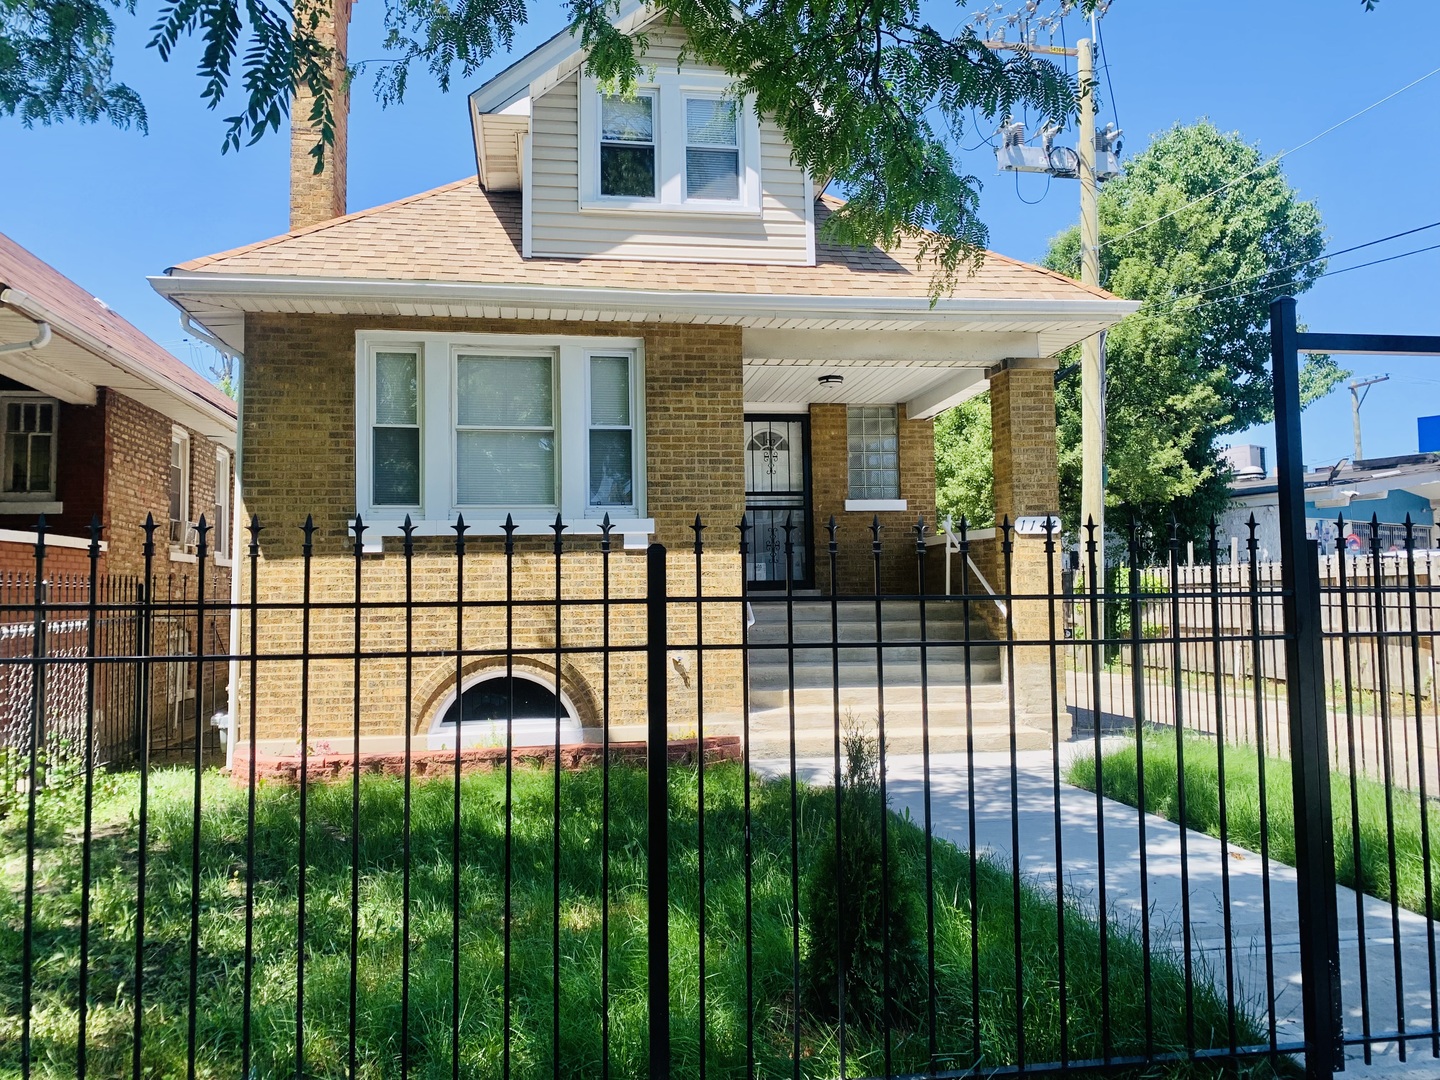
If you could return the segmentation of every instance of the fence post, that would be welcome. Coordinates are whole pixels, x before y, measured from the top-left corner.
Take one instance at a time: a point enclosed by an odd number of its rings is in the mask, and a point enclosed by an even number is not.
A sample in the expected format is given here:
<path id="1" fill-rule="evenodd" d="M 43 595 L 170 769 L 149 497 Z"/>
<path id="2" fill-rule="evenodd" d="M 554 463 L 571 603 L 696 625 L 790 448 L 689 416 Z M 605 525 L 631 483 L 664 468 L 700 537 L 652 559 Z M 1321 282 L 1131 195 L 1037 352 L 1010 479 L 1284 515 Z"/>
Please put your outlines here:
<path id="1" fill-rule="evenodd" d="M 1328 1078 L 1345 1065 L 1342 1033 L 1337 902 L 1331 805 L 1318 556 L 1306 533 L 1299 383 L 1299 347 L 1294 298 L 1284 297 L 1271 304 L 1272 369 L 1275 417 L 1283 611 L 1285 623 L 1286 682 L 1296 836 L 1296 860 L 1306 1071 L 1309 1080 Z"/>
<path id="2" fill-rule="evenodd" d="M 670 1034 L 668 900 L 668 702 L 667 698 L 668 606 L 665 546 L 652 543 L 647 550 L 647 585 L 646 590 L 648 719 L 647 746 L 648 812 L 648 964 L 650 1080 L 667 1080 L 670 1072 Z"/>

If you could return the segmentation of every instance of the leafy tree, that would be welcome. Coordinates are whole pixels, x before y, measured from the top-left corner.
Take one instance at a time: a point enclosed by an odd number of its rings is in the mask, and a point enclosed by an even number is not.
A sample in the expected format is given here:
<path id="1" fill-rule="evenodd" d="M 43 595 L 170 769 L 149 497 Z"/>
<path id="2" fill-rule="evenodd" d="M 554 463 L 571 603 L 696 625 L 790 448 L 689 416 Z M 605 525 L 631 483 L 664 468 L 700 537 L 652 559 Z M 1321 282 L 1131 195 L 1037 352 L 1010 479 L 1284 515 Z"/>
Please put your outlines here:
<path id="1" fill-rule="evenodd" d="M 1323 273 L 1324 228 L 1316 205 L 1301 199 L 1278 167 L 1240 137 L 1205 121 L 1172 127 L 1126 164 L 1125 174 L 1104 186 L 1100 196 L 1101 277 L 1110 292 L 1144 302 L 1140 311 L 1107 334 L 1106 451 L 1107 503 L 1129 508 L 1158 529 L 1173 509 L 1191 536 L 1224 504 L 1229 476 L 1218 456 L 1222 438 L 1272 419 L 1272 383 L 1269 370 L 1269 303 L 1279 295 L 1304 293 Z M 1077 371 L 1057 387 L 1062 513 L 1071 524 L 1078 518 L 1080 479 L 1080 381 Z M 1311 359 L 1306 367 L 1304 404 L 1324 395 L 1348 374 L 1327 357 Z M 1079 228 L 1071 228 L 1052 241 L 1045 265 L 1078 276 Z"/>
<path id="2" fill-rule="evenodd" d="M 966 173 L 951 148 L 969 133 L 969 117 L 979 114 L 981 126 L 1021 109 L 1059 120 L 1073 113 L 1079 89 L 1060 67 L 1043 57 L 988 49 L 971 25 L 949 31 L 953 17 L 927 22 L 919 0 L 656 0 L 660 16 L 687 29 L 693 56 L 724 69 L 787 134 L 799 163 L 844 187 L 850 200 L 825 226 L 837 241 L 892 247 L 904 239 L 918 255 L 937 261 L 936 295 L 969 260 L 980 257 L 988 235 L 977 214 L 979 180 Z M 165 60 L 174 56 L 185 38 L 199 37 L 201 97 L 213 109 L 227 101 L 238 78 L 241 107 L 225 121 L 224 149 L 236 149 L 283 125 L 296 86 L 307 88 L 322 137 L 315 151 L 318 172 L 331 135 L 331 55 L 316 33 L 330 0 L 257 0 L 165 0 L 150 43 Z M 144 125 L 144 106 L 131 88 L 111 80 L 114 11 L 133 11 L 134 0 L 0 0 L 0 114 L 18 115 L 26 125 L 76 119 Z M 448 91 L 454 72 L 469 79 L 496 53 L 508 49 L 530 13 L 523 0 L 384 0 L 387 57 L 375 63 L 376 90 L 385 103 L 403 98 L 414 68 L 422 68 Z M 639 76 L 647 35 L 623 33 L 612 24 L 621 0 L 563 0 L 560 13 L 588 51 L 589 72 L 625 92 Z M 1098 0 L 1077 0 L 1087 12 Z"/>
<path id="3" fill-rule="evenodd" d="M 1269 303 L 1279 295 L 1303 293 L 1323 272 L 1324 228 L 1317 208 L 1289 186 L 1277 164 L 1264 160 L 1256 147 L 1204 121 L 1167 130 L 1126 164 L 1125 174 L 1102 187 L 1099 200 L 1102 281 L 1111 292 L 1144 302 L 1141 310 L 1112 329 L 1107 336 L 1106 453 L 1107 504 L 1140 515 L 1148 531 L 1164 531 L 1173 508 L 1186 536 L 1197 536 L 1226 499 L 1229 475 L 1218 455 L 1224 437 L 1272 419 L 1272 390 L 1269 368 Z M 991 506 L 988 414 L 981 420 L 977 398 L 965 414 L 956 409 L 937 420 L 937 461 L 942 512 L 962 509 L 974 519 Z M 1070 529 L 1078 525 L 1081 470 L 1081 420 L 1078 348 L 1064 354 L 1056 401 L 1062 516 Z M 1348 376 L 1330 357 L 1311 357 L 1302 370 L 1302 404 L 1321 398 Z M 1072 228 L 1053 240 L 1044 264 L 1078 277 L 1079 228 Z"/>
<path id="4" fill-rule="evenodd" d="M 937 508 L 940 517 L 951 516 L 957 523 L 963 518 L 970 528 L 990 527 L 994 524 L 991 415 L 989 397 L 987 393 L 973 398 L 941 414 L 935 421 L 937 476 Z"/>

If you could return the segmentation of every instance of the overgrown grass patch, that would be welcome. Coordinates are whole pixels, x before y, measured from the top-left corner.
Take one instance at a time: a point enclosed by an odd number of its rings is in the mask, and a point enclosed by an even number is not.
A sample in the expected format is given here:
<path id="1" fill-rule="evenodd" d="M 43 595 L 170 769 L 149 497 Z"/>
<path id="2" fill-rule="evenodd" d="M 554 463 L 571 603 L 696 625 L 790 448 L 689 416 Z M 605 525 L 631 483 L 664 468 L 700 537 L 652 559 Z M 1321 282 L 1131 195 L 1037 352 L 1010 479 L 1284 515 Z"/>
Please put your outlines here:
<path id="1" fill-rule="evenodd" d="M 1337 882 L 1387 901 L 1394 895 L 1401 906 L 1426 914 L 1425 866 L 1421 806 L 1418 792 L 1398 787 L 1388 788 L 1381 782 L 1331 769 L 1331 794 Z M 1220 751 L 1213 739 L 1186 735 L 1179 749 L 1173 732 L 1146 732 L 1139 753 L 1133 740 L 1101 755 L 1105 796 L 1138 808 L 1138 784 L 1142 754 L 1146 811 L 1180 823 L 1179 756 L 1182 748 L 1187 827 L 1220 838 Z M 1258 853 L 1262 834 L 1260 806 L 1262 759 L 1253 746 L 1227 743 L 1224 747 L 1226 839 L 1231 843 Z M 1263 759 L 1266 834 L 1271 858 L 1291 866 L 1295 861 L 1295 822 L 1290 761 L 1268 757 Z M 1070 783 L 1094 792 L 1096 771 L 1093 754 L 1074 758 L 1066 775 Z M 1433 843 L 1440 840 L 1440 801 L 1428 799 L 1428 821 Z M 1432 883 L 1432 910 L 1440 912 L 1440 874 Z M 1393 890 L 1389 858 L 1390 821 L 1393 825 L 1395 864 Z M 1358 815 L 1358 838 L 1353 824 Z"/>
<path id="2" fill-rule="evenodd" d="M 401 1026 L 403 784 L 394 778 L 365 778 L 360 799 L 359 1077 L 395 1077 L 403 1040 L 408 1040 L 412 1077 L 450 1076 L 453 783 L 433 779 L 414 784 L 410 852 L 411 919 L 410 1025 Z M 977 864 L 981 1063 L 973 1061 L 970 859 L 947 842 L 934 845 L 936 955 L 941 1069 L 1013 1063 L 1017 1050 L 1014 912 L 1010 872 L 983 861 Z M 231 1078 L 240 1075 L 248 792 L 216 772 L 202 777 L 200 948 L 197 985 L 198 1075 Z M 151 775 L 143 1054 L 147 1077 L 185 1075 L 188 977 L 193 773 L 157 770 Z M 501 1075 L 505 774 L 468 774 L 461 783 L 461 1076 Z M 96 788 L 92 894 L 90 1074 L 129 1075 L 133 997 L 138 778 L 129 774 L 103 777 Z M 305 1036 L 308 1075 L 337 1078 L 347 1071 L 352 792 L 346 783 L 310 788 L 306 893 Z M 601 770 L 592 768 L 562 775 L 559 1058 L 565 1076 L 598 1076 L 601 1051 Z M 255 1077 L 294 1076 L 298 790 L 273 784 L 258 789 L 255 823 L 253 1068 Z M 552 1067 L 553 773 L 524 767 L 514 773 L 512 1075 L 547 1075 Z M 746 1075 L 744 773 L 732 763 L 707 768 L 704 807 L 707 892 L 707 1061 L 713 1078 Z M 36 865 L 34 1044 L 36 1076 L 74 1076 L 80 875 L 79 804 L 74 791 L 41 797 Z M 790 783 L 752 781 L 754 1017 L 759 1075 L 788 1077 L 797 1003 L 794 994 Z M 610 885 L 610 1064 L 616 1078 L 647 1072 L 646 778 L 642 769 L 611 768 Z M 671 782 L 671 954 L 675 1076 L 696 1075 L 700 1051 L 697 999 L 698 816 L 696 772 L 676 767 Z M 1026 887 L 1021 890 L 1022 1018 L 1029 1062 L 1060 1056 L 1056 904 L 1052 895 Z M 14 1075 L 19 1066 L 24 813 L 0 820 L 0 1075 Z M 1065 912 L 1069 1051 L 1075 1059 L 1101 1054 L 1099 931 L 1080 911 Z M 1140 1053 L 1147 1039 L 1139 943 L 1128 930 L 1116 926 L 1109 941 L 1110 1047 L 1115 1054 Z M 1184 977 L 1171 959 L 1156 957 L 1153 972 L 1153 1042 L 1161 1050 L 1185 1045 Z M 834 792 L 801 784 L 797 792 L 801 882 L 834 835 Z M 803 1076 L 839 1075 L 836 1026 L 808 1009 L 799 1015 Z M 1229 1039 L 1225 1004 L 1203 983 L 1195 990 L 1198 1044 L 1221 1047 Z M 924 836 L 911 822 L 892 814 L 890 832 L 903 874 L 923 882 Z M 883 1070 L 881 1030 L 847 1030 L 848 1075 L 875 1075 Z M 893 1067 L 901 1073 L 924 1069 L 927 1035 L 923 1021 L 893 1032 Z M 1240 1016 L 1239 1039 L 1258 1041 L 1254 1024 Z M 1213 1074 L 1213 1064 L 1169 1072 Z"/>

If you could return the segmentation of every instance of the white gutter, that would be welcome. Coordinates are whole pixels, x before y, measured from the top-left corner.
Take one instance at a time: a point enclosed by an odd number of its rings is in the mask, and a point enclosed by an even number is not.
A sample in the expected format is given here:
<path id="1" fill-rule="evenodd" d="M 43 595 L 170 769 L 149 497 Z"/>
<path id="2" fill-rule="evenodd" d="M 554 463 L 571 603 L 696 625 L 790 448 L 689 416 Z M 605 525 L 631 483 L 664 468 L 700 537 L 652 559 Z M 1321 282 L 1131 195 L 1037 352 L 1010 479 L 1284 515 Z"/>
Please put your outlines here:
<path id="1" fill-rule="evenodd" d="M 46 321 L 38 321 L 37 336 L 32 340 L 26 342 L 10 343 L 0 345 L 0 354 L 7 354 L 17 352 L 27 352 L 38 351 L 45 348 L 51 343 L 52 335 L 50 324 Z M 6 290 L 4 294 L 0 294 L 1 301 L 10 290 Z"/>
<path id="2" fill-rule="evenodd" d="M 1091 297 L 1071 299 L 1024 299 L 948 298 L 932 303 L 929 298 L 732 293 L 539 285 L 309 278 L 174 272 L 148 279 L 161 296 L 236 300 L 251 297 L 302 299 L 314 302 L 379 302 L 451 304 L 469 303 L 567 309 L 639 310 L 659 314 L 725 316 L 744 319 L 795 318 L 864 320 L 895 318 L 946 323 L 960 317 L 1004 322 L 1019 318 L 1101 322 L 1109 325 L 1140 309 L 1137 301 Z"/>
<path id="3" fill-rule="evenodd" d="M 136 363 L 124 353 L 65 319 L 22 291 L 12 288 L 0 291 L 0 303 L 8 304 L 34 320 L 50 324 L 66 337 L 87 350 L 102 357 L 132 377 L 156 389 L 177 396 L 183 394 L 187 403 L 212 420 L 228 428 L 235 424 L 235 419 L 227 412 L 197 395 L 166 380 L 160 379 L 148 369 Z"/>

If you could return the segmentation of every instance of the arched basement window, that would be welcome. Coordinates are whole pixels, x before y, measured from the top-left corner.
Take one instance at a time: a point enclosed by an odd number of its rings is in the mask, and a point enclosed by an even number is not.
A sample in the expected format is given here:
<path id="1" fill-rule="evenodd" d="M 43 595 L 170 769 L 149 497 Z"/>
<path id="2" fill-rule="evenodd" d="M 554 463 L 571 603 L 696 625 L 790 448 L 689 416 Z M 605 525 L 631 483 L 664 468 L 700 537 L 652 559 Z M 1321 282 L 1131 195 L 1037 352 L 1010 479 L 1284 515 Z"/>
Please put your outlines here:
<path id="1" fill-rule="evenodd" d="M 439 722 L 443 725 L 454 725 L 462 710 L 464 725 L 502 723 L 511 715 L 516 720 L 549 720 L 553 723 L 557 715 L 557 698 L 552 689 L 538 682 L 519 676 L 500 676 L 479 681 L 464 690 L 459 701 L 452 701 Z M 558 715 L 562 720 L 574 720 L 573 714 L 562 700 L 558 706 Z M 513 692 L 513 715 L 510 710 Z"/>

